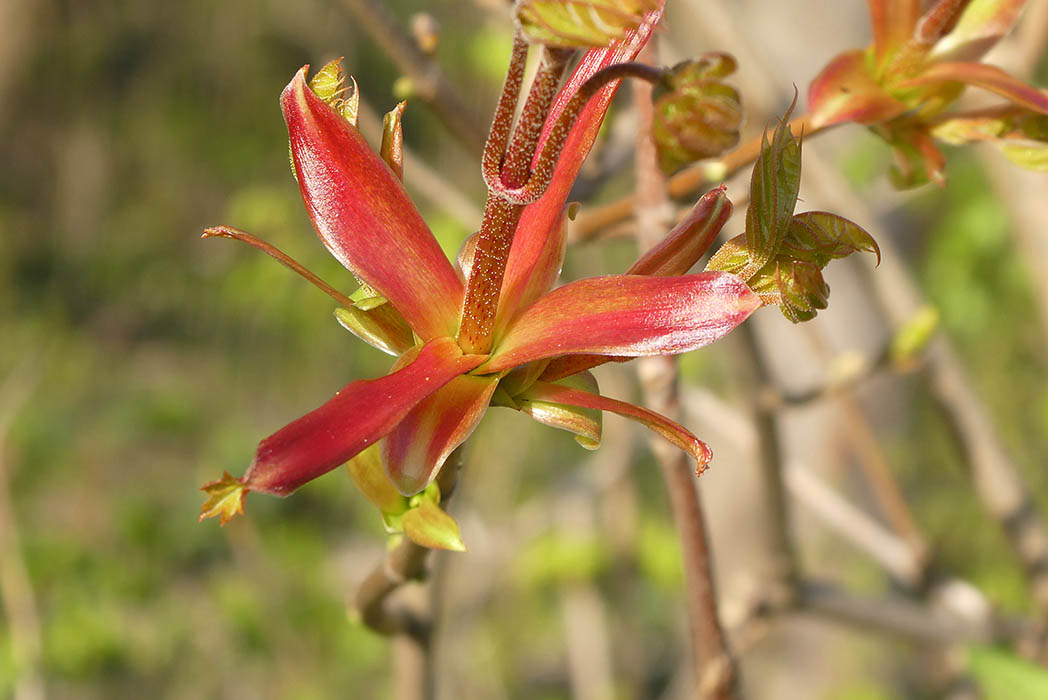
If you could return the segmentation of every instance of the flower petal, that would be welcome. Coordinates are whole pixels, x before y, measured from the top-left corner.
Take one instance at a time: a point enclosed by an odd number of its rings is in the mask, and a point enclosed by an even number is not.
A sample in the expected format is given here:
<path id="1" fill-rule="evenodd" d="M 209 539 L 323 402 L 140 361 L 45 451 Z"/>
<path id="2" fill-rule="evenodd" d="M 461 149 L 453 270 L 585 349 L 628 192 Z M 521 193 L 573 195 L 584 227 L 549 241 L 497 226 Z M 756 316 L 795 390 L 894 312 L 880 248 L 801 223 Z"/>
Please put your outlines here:
<path id="1" fill-rule="evenodd" d="M 874 39 L 874 50 L 878 65 L 883 65 L 885 58 L 909 40 L 920 14 L 920 0 L 868 0 Z"/>
<path id="2" fill-rule="evenodd" d="M 560 268 L 557 256 L 558 236 L 562 235 L 563 209 L 582 164 L 591 149 L 611 101 L 619 85 L 617 80 L 605 87 L 590 99 L 576 120 L 566 140 L 550 185 L 542 197 L 526 207 L 522 214 L 515 233 L 500 294 L 497 329 L 504 328 L 517 311 L 527 306 L 548 289 L 538 289 L 540 284 L 529 281 L 535 270 L 540 270 L 544 280 L 553 267 Z M 582 84 L 596 72 L 611 65 L 633 60 L 647 41 L 661 16 L 663 2 L 657 2 L 658 8 L 646 13 L 643 21 L 638 28 L 627 33 L 626 38 L 611 48 L 595 49 L 586 52 L 572 75 L 558 94 L 540 137 L 536 157 L 564 109 Z"/>
<path id="3" fill-rule="evenodd" d="M 288 425 L 259 444 L 254 460 L 241 481 L 248 490 L 259 491 L 283 497 L 307 482 L 339 466 L 388 433 L 421 401 L 461 374 L 469 371 L 484 361 L 485 356 L 463 355 L 457 344 L 450 338 L 438 338 L 424 345 L 415 359 L 397 371 L 376 380 L 361 380 L 350 383 L 325 404 Z"/>
<path id="4" fill-rule="evenodd" d="M 933 65 L 917 76 L 900 83 L 904 87 L 913 87 L 950 81 L 962 83 L 982 88 L 995 93 L 1019 105 L 1044 114 L 1048 114 L 1048 93 L 1026 83 L 997 67 L 981 63 L 959 62 L 945 62 Z"/>
<path id="5" fill-rule="evenodd" d="M 530 391 L 531 395 L 538 399 L 554 403 L 613 412 L 624 417 L 640 422 L 689 454 L 697 462 L 697 471 L 700 475 L 705 469 L 713 455 L 710 448 L 681 425 L 653 411 L 624 402 L 557 384 L 537 382 Z"/>
<path id="6" fill-rule="evenodd" d="M 708 273 L 660 278 L 625 275 L 609 276 L 579 280 L 552 291 L 523 312 L 509 328 L 505 337 L 497 341 L 491 360 L 482 367 L 482 373 L 496 372 L 538 359 L 568 354 L 585 353 L 626 356 L 642 356 L 686 352 L 708 344 L 720 338 L 744 320 L 761 305 L 759 299 L 741 279 L 730 273 Z"/>
<path id="7" fill-rule="evenodd" d="M 648 251 L 627 270 L 627 274 L 654 276 L 673 276 L 686 274 L 708 249 L 732 214 L 733 204 L 727 196 L 725 187 L 721 186 L 704 194 L 688 215 L 668 233 L 664 239 Z"/>
<path id="8" fill-rule="evenodd" d="M 931 53 L 932 60 L 976 61 L 998 42 L 1013 27 L 1027 0 L 972 0 L 967 5 L 953 29 L 936 44 Z"/>
<path id="9" fill-rule="evenodd" d="M 537 392 L 530 391 L 533 386 L 512 397 L 521 411 L 542 424 L 574 433 L 576 442 L 586 449 L 594 450 L 600 447 L 602 435 L 602 415 L 600 411 L 592 408 L 569 405 L 550 401 L 543 396 L 541 386 Z M 557 385 L 598 395 L 599 389 L 596 380 L 590 372 L 582 372 L 561 380 Z"/>
<path id="10" fill-rule="evenodd" d="M 866 61 L 866 51 L 854 50 L 837 55 L 810 83 L 808 91 L 808 103 L 814 127 L 851 121 L 863 124 L 869 124 L 888 120 L 906 111 L 906 106 L 884 91 L 869 72 Z"/>
<path id="11" fill-rule="evenodd" d="M 404 417 L 382 443 L 382 455 L 390 478 L 401 493 L 410 496 L 424 489 L 435 477 L 451 452 L 468 438 L 483 416 L 498 382 L 497 376 L 483 377 L 464 375 L 455 378 L 439 390 L 423 400 Z"/>
<path id="12" fill-rule="evenodd" d="M 304 67 L 281 94 L 281 104 L 288 126 L 296 172 L 308 212 L 325 246 L 340 262 L 387 298 L 424 340 L 455 335 L 463 292 L 462 283 L 397 178 L 365 142 L 360 133 L 307 87 Z"/>

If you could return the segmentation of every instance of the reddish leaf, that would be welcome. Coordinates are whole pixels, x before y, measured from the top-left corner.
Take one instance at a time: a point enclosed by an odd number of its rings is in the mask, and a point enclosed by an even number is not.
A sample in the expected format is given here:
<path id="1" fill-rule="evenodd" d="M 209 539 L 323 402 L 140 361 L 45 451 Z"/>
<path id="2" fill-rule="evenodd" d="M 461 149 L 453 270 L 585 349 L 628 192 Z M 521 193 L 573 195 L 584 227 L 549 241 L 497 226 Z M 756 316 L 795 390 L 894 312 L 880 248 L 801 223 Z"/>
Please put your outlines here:
<path id="1" fill-rule="evenodd" d="M 608 411 L 639 422 L 687 452 L 697 462 L 697 472 L 701 474 L 705 469 L 712 456 L 709 447 L 682 426 L 659 414 L 644 408 L 606 397 L 552 383 L 539 382 L 531 389 L 531 395 L 537 399 L 559 404 Z"/>
<path id="2" fill-rule="evenodd" d="M 792 104 L 777 125 L 769 142 L 765 133 L 762 139 L 761 153 L 753 167 L 750 189 L 750 202 L 747 209 L 745 234 L 746 246 L 757 270 L 774 257 L 781 239 L 787 229 L 797 201 L 801 170 L 801 148 L 789 125 L 789 119 L 793 109 Z"/>
<path id="3" fill-rule="evenodd" d="M 480 377 L 464 375 L 453 379 L 443 387 L 423 400 L 404 417 L 382 442 L 382 455 L 389 477 L 400 492 L 409 496 L 423 490 L 435 477 L 451 452 L 468 438 L 483 416 L 498 381 L 497 377 Z"/>
<path id="4" fill-rule="evenodd" d="M 937 43 L 931 53 L 931 58 L 935 60 L 968 61 L 978 60 L 1004 36 L 1013 27 L 1027 0 L 971 0 L 966 6 L 962 15 L 950 32 Z"/>
<path id="5" fill-rule="evenodd" d="M 311 219 L 326 247 L 340 262 L 388 299 L 423 339 L 455 335 L 463 292 L 462 283 L 396 177 L 369 147 L 359 133 L 306 86 L 304 67 L 282 93 L 281 103 L 289 131 L 298 180 Z"/>
<path id="6" fill-rule="evenodd" d="M 869 124 L 885 121 L 905 112 L 907 107 L 887 93 L 870 74 L 867 64 L 867 52 L 860 50 L 844 52 L 832 60 L 809 85 L 808 102 L 814 127 L 850 121 L 863 124 Z"/>
<path id="7" fill-rule="evenodd" d="M 711 343 L 729 332 L 760 306 L 759 301 L 743 281 L 734 275 L 713 272 L 686 276 L 661 278 L 621 275 L 579 280 L 552 291 L 523 312 L 508 329 L 506 336 L 497 341 L 490 361 L 483 366 L 482 372 L 496 372 L 535 360 L 564 354 L 587 353 L 626 356 L 640 356 L 687 352 Z"/>
<path id="8" fill-rule="evenodd" d="M 958 82 L 982 88 L 1002 96 L 1016 104 L 1041 113 L 1048 114 L 1048 94 L 1022 81 L 994 66 L 979 63 L 957 62 L 946 62 L 933 65 L 914 77 L 900 83 L 901 87 L 914 87 L 932 85 L 942 82 Z"/>
<path id="9" fill-rule="evenodd" d="M 464 355 L 452 338 L 438 338 L 424 345 L 415 359 L 399 370 L 379 379 L 353 381 L 321 407 L 291 423 L 259 444 L 254 461 L 241 481 L 248 490 L 259 491 L 283 497 L 307 482 L 337 467 L 386 435 L 421 401 L 457 376 L 474 368 L 484 361 L 484 356 Z"/>

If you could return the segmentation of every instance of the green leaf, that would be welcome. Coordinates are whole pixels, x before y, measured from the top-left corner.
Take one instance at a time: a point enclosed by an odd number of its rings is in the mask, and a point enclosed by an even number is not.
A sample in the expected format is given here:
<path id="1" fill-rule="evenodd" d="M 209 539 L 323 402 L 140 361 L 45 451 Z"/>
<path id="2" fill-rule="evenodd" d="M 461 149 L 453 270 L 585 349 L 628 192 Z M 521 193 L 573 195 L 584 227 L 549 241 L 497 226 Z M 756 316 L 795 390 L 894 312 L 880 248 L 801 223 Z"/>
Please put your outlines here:
<path id="1" fill-rule="evenodd" d="M 724 243 L 721 247 L 711 258 L 706 266 L 705 271 L 719 271 L 728 272 L 736 275 L 748 282 L 760 269 L 761 265 L 754 265 L 753 257 L 747 246 L 746 234 L 741 234 Z"/>
<path id="2" fill-rule="evenodd" d="M 234 517 L 243 513 L 244 500 L 247 492 L 243 483 L 225 471 L 221 479 L 205 484 L 201 489 L 208 495 L 208 499 L 202 507 L 198 520 L 219 516 L 220 520 L 220 525 L 224 525 Z"/>
<path id="3" fill-rule="evenodd" d="M 466 551 L 457 522 L 432 500 L 423 497 L 416 506 L 404 513 L 401 519 L 404 535 L 416 543 L 424 547 L 454 551 Z"/>
<path id="4" fill-rule="evenodd" d="M 1031 700 L 1048 697 L 1048 671 L 1017 656 L 1013 653 L 1005 650 L 986 646 L 977 646 L 968 650 L 967 668 L 982 689 L 987 700 Z"/>
<path id="5" fill-rule="evenodd" d="M 742 116 L 741 99 L 737 90 L 718 81 L 735 70 L 735 60 L 727 54 L 709 54 L 698 59 L 684 62 L 667 71 L 661 86 L 653 95 L 655 102 L 652 135 L 657 148 L 660 168 L 668 173 L 701 159 L 719 155 L 738 144 Z"/>
<path id="6" fill-rule="evenodd" d="M 636 28 L 643 20 L 645 13 L 660 6 L 660 0 L 522 0 L 517 4 L 516 17 L 523 33 L 529 42 L 568 48 L 607 47 L 624 37 L 628 31 Z"/>
<path id="7" fill-rule="evenodd" d="M 331 61 L 321 68 L 309 81 L 309 86 L 316 95 L 342 116 L 353 126 L 357 127 L 357 116 L 359 104 L 359 93 L 355 79 L 350 76 L 350 84 L 346 85 L 346 77 L 342 67 L 342 58 Z"/>
<path id="8" fill-rule="evenodd" d="M 769 143 L 766 132 L 763 138 L 761 152 L 754 166 L 750 191 L 750 202 L 746 216 L 746 246 L 752 258 L 751 265 L 759 269 L 776 256 L 781 239 L 787 231 L 797 200 L 801 170 L 801 149 L 789 126 L 789 119 L 795 105 L 795 101 L 780 120 Z"/>
<path id="9" fill-rule="evenodd" d="M 350 476 L 358 488 L 370 502 L 379 508 L 384 517 L 401 515 L 408 510 L 408 500 L 400 494 L 387 475 L 382 461 L 379 447 L 377 443 L 370 446 L 348 462 L 346 466 Z"/>
<path id="10" fill-rule="evenodd" d="M 1011 161 L 1022 167 L 1035 171 L 1048 172 L 1048 144 L 1031 144 L 1029 145 L 1006 145 L 1002 147 L 1002 154 Z"/>
<path id="11" fill-rule="evenodd" d="M 795 215 L 791 220 L 789 230 L 783 241 L 779 253 L 780 257 L 813 263 L 821 269 L 833 259 L 839 259 L 860 251 L 875 253 L 880 262 L 879 247 L 871 235 L 861 227 L 844 217 L 829 212 L 813 211 Z"/>
<path id="12" fill-rule="evenodd" d="M 396 107 L 385 115 L 383 119 L 383 131 L 380 152 L 382 158 L 396 175 L 398 179 L 403 179 L 403 143 L 402 120 L 403 113 L 407 102 L 401 101 Z"/>

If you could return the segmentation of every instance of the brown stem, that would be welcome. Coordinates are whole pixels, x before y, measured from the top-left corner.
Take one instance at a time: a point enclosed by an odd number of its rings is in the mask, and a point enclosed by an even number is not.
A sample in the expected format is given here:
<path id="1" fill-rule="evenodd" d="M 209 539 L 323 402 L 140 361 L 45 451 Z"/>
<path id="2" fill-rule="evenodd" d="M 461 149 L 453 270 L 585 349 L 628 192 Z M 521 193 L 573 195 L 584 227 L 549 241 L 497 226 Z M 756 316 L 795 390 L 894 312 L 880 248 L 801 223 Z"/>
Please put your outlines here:
<path id="1" fill-rule="evenodd" d="M 407 583 L 424 579 L 427 571 L 427 557 L 431 551 L 405 538 L 378 563 L 361 584 L 355 596 L 355 606 L 362 622 L 376 633 L 394 638 L 394 662 L 396 666 L 396 697 L 400 700 L 415 700 L 433 697 L 435 688 L 432 659 L 432 619 L 430 610 L 418 610 L 420 606 L 396 605 L 391 597 Z M 449 457 L 437 478 L 443 505 L 453 496 L 462 462 L 463 446 L 459 446 Z"/>
<path id="2" fill-rule="evenodd" d="M 691 463 L 684 454 L 655 438 L 651 443 L 667 488 L 674 520 L 681 542 L 695 670 L 698 680 L 698 697 L 706 700 L 738 698 L 738 671 L 721 626 L 704 515 Z M 665 179 L 658 167 L 656 150 L 650 136 L 653 113 L 650 84 L 639 82 L 634 85 L 633 101 L 638 115 L 638 135 L 636 149 L 637 206 L 635 212 L 639 245 L 646 250 L 658 242 L 672 221 L 673 209 L 666 194 Z M 677 363 L 673 357 L 653 357 L 642 360 L 637 366 L 647 407 L 675 420 L 680 418 Z M 653 55 L 653 44 L 644 50 Z"/>
<path id="3" fill-rule="evenodd" d="M 702 162 L 669 178 L 667 187 L 670 197 L 677 198 L 692 195 L 705 186 L 717 181 L 723 181 L 739 170 L 754 162 L 759 155 L 762 137 L 758 136 L 748 141 L 719 160 Z M 585 240 L 603 229 L 616 224 L 630 217 L 636 204 L 635 195 L 628 195 L 610 203 L 581 212 L 571 226 L 571 236 L 573 241 Z M 803 115 L 790 120 L 790 126 L 794 133 L 810 136 L 825 130 L 828 126 L 811 126 L 809 116 Z"/>
<path id="4" fill-rule="evenodd" d="M 784 485 L 783 460 L 778 419 L 774 411 L 757 403 L 754 419 L 758 440 L 757 450 L 765 497 L 767 532 L 772 560 L 771 571 L 773 584 L 777 587 L 775 594 L 789 601 L 796 595 L 796 586 L 799 576 L 799 568 L 792 533 L 792 524 Z M 742 325 L 738 331 L 746 354 L 746 363 L 755 376 L 758 386 L 769 386 L 773 379 L 761 349 L 752 321 Z"/>
<path id="5" fill-rule="evenodd" d="M 380 45 L 385 53 L 397 66 L 400 71 L 410 78 L 418 94 L 434 111 L 451 133 L 473 153 L 482 153 L 484 141 L 484 129 L 435 61 L 420 50 L 409 34 L 402 29 L 383 3 L 378 0 L 345 0 L 346 5 L 373 39 Z"/>

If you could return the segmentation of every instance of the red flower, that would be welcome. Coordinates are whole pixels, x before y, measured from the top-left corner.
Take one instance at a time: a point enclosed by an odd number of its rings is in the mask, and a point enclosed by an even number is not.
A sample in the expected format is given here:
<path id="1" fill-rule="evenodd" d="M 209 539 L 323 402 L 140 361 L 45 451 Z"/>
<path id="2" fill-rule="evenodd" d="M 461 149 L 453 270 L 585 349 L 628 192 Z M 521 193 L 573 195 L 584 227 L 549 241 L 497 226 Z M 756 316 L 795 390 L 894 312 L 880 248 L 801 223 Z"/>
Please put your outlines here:
<path id="1" fill-rule="evenodd" d="M 385 470 L 400 493 L 409 496 L 423 490 L 434 479 L 450 452 L 469 436 L 492 403 L 519 409 L 543 422 L 575 432 L 584 445 L 595 447 L 600 437 L 599 411 L 609 410 L 644 423 L 693 455 L 701 471 L 710 457 L 708 447 L 680 425 L 640 407 L 601 396 L 586 369 L 607 359 L 684 352 L 707 345 L 730 331 L 761 305 L 757 295 L 737 276 L 723 272 L 685 273 L 713 240 L 732 208 L 721 189 L 706 195 L 689 218 L 631 271 L 638 273 L 582 279 L 554 289 L 565 249 L 564 207 L 572 183 L 593 142 L 616 86 L 610 85 L 596 93 L 575 122 L 544 196 L 523 209 L 512 243 L 498 300 L 490 353 L 464 354 L 457 336 L 471 261 L 466 254 L 458 271 L 448 260 L 394 173 L 344 117 L 308 88 L 303 68 L 283 91 L 281 104 L 289 130 L 294 166 L 308 213 L 327 250 L 387 303 L 361 304 L 340 311 L 344 324 L 373 345 L 398 357 L 388 376 L 349 383 L 331 400 L 262 441 L 246 474 L 238 480 L 228 475 L 204 487 L 211 496 L 200 518 L 220 515 L 223 522 L 241 511 L 245 493 L 253 490 L 283 496 L 379 443 Z M 560 112 L 584 80 L 603 67 L 631 59 L 642 46 L 662 10 L 657 10 L 626 40 L 614 47 L 589 51 L 556 100 L 540 141 L 548 136 Z M 223 227 L 210 233 L 248 239 L 248 235 Z"/>

